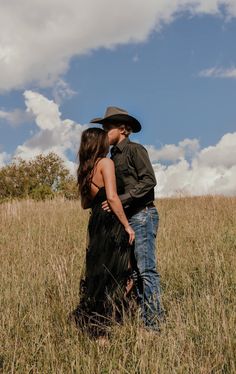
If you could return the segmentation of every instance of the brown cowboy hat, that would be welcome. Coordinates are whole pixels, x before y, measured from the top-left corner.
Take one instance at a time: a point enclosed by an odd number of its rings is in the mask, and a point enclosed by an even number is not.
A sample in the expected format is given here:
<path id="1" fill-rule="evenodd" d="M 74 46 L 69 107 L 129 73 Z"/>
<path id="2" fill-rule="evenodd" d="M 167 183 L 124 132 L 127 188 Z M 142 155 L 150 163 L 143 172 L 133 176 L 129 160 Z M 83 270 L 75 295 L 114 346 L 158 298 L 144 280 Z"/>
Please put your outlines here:
<path id="1" fill-rule="evenodd" d="M 133 132 L 136 133 L 140 131 L 142 127 L 141 126 L 140 122 L 135 118 L 129 115 L 127 111 L 123 109 L 117 107 L 109 106 L 111 107 L 107 107 L 105 114 L 103 118 L 95 118 L 90 121 L 92 123 L 97 123 L 105 125 L 109 125 L 110 123 L 115 124 L 128 123 L 131 127 Z"/>

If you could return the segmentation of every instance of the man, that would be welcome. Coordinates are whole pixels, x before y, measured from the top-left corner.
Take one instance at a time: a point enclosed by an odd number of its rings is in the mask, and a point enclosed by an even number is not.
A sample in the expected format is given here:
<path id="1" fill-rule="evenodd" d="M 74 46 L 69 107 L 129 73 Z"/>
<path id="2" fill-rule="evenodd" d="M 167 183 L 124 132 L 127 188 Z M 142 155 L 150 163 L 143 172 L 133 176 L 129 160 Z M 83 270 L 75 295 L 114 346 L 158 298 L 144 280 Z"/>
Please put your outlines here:
<path id="1" fill-rule="evenodd" d="M 111 157 L 115 165 L 116 177 L 122 181 L 124 186 L 124 193 L 119 196 L 124 207 L 130 223 L 135 233 L 135 239 L 134 254 L 137 266 L 137 271 L 134 277 L 137 290 L 138 300 L 141 310 L 142 319 L 146 328 L 152 330 L 159 330 L 158 323 L 163 317 L 163 312 L 160 302 L 160 278 L 156 267 L 155 244 L 159 218 L 157 210 L 154 204 L 154 188 L 156 184 L 156 179 L 147 151 L 142 145 L 130 141 L 129 136 L 132 132 L 137 134 L 141 129 L 141 125 L 137 119 L 129 115 L 127 111 L 116 107 L 108 107 L 104 117 L 91 120 L 91 123 L 98 123 L 103 125 L 103 128 L 108 134 L 110 145 L 113 145 L 111 152 Z M 107 202 L 103 202 L 103 209 L 109 210 L 109 206 Z"/>

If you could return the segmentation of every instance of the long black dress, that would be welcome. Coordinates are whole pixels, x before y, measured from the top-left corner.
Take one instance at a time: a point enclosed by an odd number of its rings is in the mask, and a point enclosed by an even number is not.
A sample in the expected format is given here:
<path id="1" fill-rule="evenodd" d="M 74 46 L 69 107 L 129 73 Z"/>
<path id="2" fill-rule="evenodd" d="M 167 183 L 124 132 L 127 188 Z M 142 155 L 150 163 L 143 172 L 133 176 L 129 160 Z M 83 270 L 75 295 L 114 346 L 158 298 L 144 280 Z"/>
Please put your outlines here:
<path id="1" fill-rule="evenodd" d="M 130 265 L 132 248 L 128 243 L 129 238 L 123 226 L 113 212 L 104 211 L 101 206 L 102 202 L 107 199 L 105 188 L 101 187 L 93 200 L 92 205 L 91 213 L 88 225 L 88 238 L 86 252 L 85 273 L 80 283 L 80 302 L 74 313 L 78 327 L 86 331 L 91 335 L 96 337 L 107 333 L 108 327 L 114 320 L 122 320 L 122 315 L 128 304 L 125 296 L 125 287 L 131 272 Z M 117 186 L 118 191 L 119 193 L 119 186 Z"/>

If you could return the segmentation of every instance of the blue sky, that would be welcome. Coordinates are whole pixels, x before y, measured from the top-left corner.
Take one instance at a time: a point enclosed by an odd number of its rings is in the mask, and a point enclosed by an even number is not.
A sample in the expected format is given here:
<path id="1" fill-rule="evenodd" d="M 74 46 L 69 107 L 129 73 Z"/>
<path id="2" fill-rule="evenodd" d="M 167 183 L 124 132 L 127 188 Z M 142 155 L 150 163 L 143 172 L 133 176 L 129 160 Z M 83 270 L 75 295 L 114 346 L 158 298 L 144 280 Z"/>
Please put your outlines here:
<path id="1" fill-rule="evenodd" d="M 223 177 L 222 165 L 212 165 L 212 159 L 219 149 L 223 152 L 222 159 L 229 157 L 224 147 L 234 147 L 236 124 L 236 50 L 235 46 L 236 22 L 233 9 L 229 15 L 224 8 L 218 10 L 218 14 L 212 14 L 211 8 L 203 11 L 184 12 L 170 20 L 165 18 L 158 26 L 140 37 L 135 34 L 127 36 L 127 40 L 109 41 L 109 49 L 106 41 L 81 52 L 75 50 L 67 59 L 66 66 L 60 70 L 55 60 L 55 77 L 45 83 L 43 73 L 45 64 L 47 71 L 48 51 L 39 70 L 35 72 L 33 67 L 31 75 L 24 72 L 25 78 L 12 74 L 9 67 L 9 86 L 6 78 L 2 86 L 0 101 L 0 154 L 2 151 L 2 166 L 15 155 L 29 158 L 41 150 L 50 151 L 50 145 L 39 144 L 32 137 L 45 141 L 40 131 L 48 131 L 47 126 L 39 124 L 39 112 L 44 113 L 43 104 L 35 104 L 39 97 L 53 101 L 54 110 L 60 109 L 60 120 L 63 127 L 68 119 L 78 139 L 74 138 L 70 146 L 58 149 L 61 155 L 73 162 L 81 131 L 91 118 L 103 115 L 107 105 L 119 106 L 126 109 L 143 123 L 143 131 L 132 136 L 133 140 L 140 142 L 146 145 L 157 171 L 166 181 L 179 180 L 179 190 L 196 193 L 186 181 L 186 177 L 194 183 L 197 178 L 197 173 L 193 166 L 198 162 L 198 173 L 205 175 L 200 187 L 201 193 L 211 192 L 232 194 L 234 190 L 232 182 L 236 177 L 234 167 L 236 162 L 234 151 L 232 162 L 225 168 Z M 224 178 L 230 167 L 231 172 L 220 191 L 216 186 L 217 178 Z M 216 169 L 212 175 L 212 183 L 206 180 L 208 170 L 199 169 L 202 164 L 210 170 L 209 175 Z M 225 137 L 221 146 L 221 138 L 231 133 L 226 145 Z M 29 70 L 35 65 L 35 61 L 29 61 Z M 25 92 L 35 93 L 27 100 Z M 47 74 L 52 76 L 54 71 L 52 66 Z M 173 185 L 168 194 L 172 195 L 175 191 Z M 189 140 L 187 145 L 181 144 L 185 139 Z M 189 163 L 182 171 L 184 161 Z M 161 191 L 166 190 L 166 184 L 162 185 Z M 58 64 L 64 59 L 60 55 Z M 63 143 L 63 135 L 58 141 Z M 26 114 L 26 106 L 30 114 Z M 55 149 L 55 141 L 51 147 Z"/>
<path id="2" fill-rule="evenodd" d="M 161 33 L 153 33 L 147 42 L 135 45 L 134 44 L 118 47 L 113 51 L 108 51 L 103 49 L 91 54 L 74 60 L 71 69 L 66 78 L 70 81 L 73 89 L 79 89 L 79 94 L 63 105 L 63 113 L 83 123 L 94 116 L 103 114 L 104 109 L 109 103 L 126 108 L 140 118 L 143 124 L 143 132 L 137 137 L 142 143 L 158 145 L 168 143 L 175 143 L 186 137 L 198 137 L 203 147 L 214 143 L 226 132 L 236 130 L 236 79 L 216 79 L 199 77 L 199 71 L 214 66 L 231 66 L 236 59 L 235 39 L 236 35 L 236 22 L 226 23 L 221 19 L 205 16 L 190 19 L 182 17 L 167 27 Z"/>

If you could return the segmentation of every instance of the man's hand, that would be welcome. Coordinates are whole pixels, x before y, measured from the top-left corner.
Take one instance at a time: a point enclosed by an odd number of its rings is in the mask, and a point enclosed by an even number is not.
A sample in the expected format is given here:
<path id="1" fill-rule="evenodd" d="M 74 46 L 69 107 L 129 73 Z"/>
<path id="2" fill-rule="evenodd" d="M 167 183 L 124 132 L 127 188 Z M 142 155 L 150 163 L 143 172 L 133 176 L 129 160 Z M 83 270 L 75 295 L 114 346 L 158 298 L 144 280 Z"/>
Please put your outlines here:
<path id="1" fill-rule="evenodd" d="M 102 209 L 108 212 L 111 212 L 111 209 L 107 200 L 103 202 L 102 203 Z"/>

